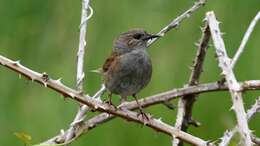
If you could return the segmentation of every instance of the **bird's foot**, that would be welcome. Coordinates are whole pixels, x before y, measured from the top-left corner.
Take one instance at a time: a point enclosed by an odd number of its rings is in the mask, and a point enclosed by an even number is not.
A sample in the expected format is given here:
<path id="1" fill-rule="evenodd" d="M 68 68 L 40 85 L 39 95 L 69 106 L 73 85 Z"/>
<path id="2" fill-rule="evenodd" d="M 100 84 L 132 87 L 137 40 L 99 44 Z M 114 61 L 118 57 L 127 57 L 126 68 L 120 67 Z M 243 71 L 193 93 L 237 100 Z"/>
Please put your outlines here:
<path id="1" fill-rule="evenodd" d="M 117 109 L 117 106 L 113 104 L 111 100 L 106 101 L 104 102 L 112 106 L 116 109 Z"/>
<path id="2" fill-rule="evenodd" d="M 148 124 L 146 123 L 150 121 L 149 115 L 148 115 L 141 110 L 140 111 L 137 116 L 139 117 L 141 114 L 142 118 L 142 119 L 144 123 L 144 125 Z"/>

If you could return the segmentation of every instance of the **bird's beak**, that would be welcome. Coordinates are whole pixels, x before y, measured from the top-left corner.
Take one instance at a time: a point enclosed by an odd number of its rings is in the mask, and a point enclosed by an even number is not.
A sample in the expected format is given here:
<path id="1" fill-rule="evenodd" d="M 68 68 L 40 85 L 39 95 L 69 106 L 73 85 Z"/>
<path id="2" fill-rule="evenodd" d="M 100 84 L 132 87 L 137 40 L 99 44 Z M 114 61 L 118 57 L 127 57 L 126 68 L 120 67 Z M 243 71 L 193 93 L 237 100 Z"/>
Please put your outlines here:
<path id="1" fill-rule="evenodd" d="M 142 39 L 146 41 L 154 38 L 162 37 L 159 35 L 153 35 L 149 34 Z"/>

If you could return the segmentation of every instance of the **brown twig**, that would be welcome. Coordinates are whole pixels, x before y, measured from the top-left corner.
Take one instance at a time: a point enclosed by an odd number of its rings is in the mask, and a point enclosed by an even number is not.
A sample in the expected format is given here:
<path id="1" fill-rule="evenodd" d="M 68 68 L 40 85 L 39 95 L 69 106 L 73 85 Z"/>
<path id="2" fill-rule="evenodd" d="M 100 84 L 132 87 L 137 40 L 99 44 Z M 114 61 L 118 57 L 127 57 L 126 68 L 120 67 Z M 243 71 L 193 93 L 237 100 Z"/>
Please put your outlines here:
<path id="1" fill-rule="evenodd" d="M 29 69 L 23 66 L 17 61 L 13 61 L 7 58 L 0 55 L 0 64 L 14 71 L 32 81 L 37 82 L 67 97 L 67 96 L 84 103 L 85 105 L 85 98 L 86 98 L 90 107 L 98 108 L 101 103 L 95 99 L 91 98 L 86 95 L 84 96 L 77 91 L 70 88 L 62 84 L 60 80 L 54 80 L 48 77 L 47 73 L 42 74 Z M 204 84 L 176 89 L 175 89 L 155 95 L 143 99 L 139 99 L 139 102 L 142 107 L 145 107 L 157 104 L 162 103 L 166 100 L 175 99 L 178 97 L 183 96 L 190 94 L 197 94 L 207 92 L 219 91 L 228 90 L 227 84 L 211 83 L 207 83 L 209 84 Z M 103 113 L 95 117 L 94 117 L 87 121 L 82 123 L 75 134 L 76 137 L 82 134 L 82 132 L 90 130 L 92 128 L 113 118 L 114 116 L 110 114 Z M 241 87 L 243 91 L 252 90 L 260 90 L 260 80 L 250 80 L 252 81 L 247 81 L 240 83 Z M 139 108 L 134 100 L 124 105 L 123 109 L 134 109 Z M 60 135 L 59 135 L 43 143 L 54 143 Z M 111 107 L 103 103 L 102 106 L 107 107 Z M 96 104 L 97 101 L 97 106 Z"/>
<path id="2" fill-rule="evenodd" d="M 213 83 L 206 83 L 208 84 L 203 84 L 176 89 L 171 90 L 161 93 L 148 97 L 139 100 L 140 105 L 142 105 L 142 107 L 148 107 L 157 104 L 162 103 L 166 100 L 171 100 L 176 99 L 181 96 L 184 96 L 192 94 L 198 94 L 217 91 L 224 91 L 228 90 L 228 88 L 226 84 Z M 94 128 L 116 117 L 112 115 L 106 113 L 102 113 L 98 115 L 88 120 L 89 121 L 84 121 L 80 126 L 75 132 L 76 136 L 75 134 L 74 140 L 85 132 L 88 132 Z M 259 90 L 260 88 L 260 80 L 254 80 L 250 81 L 245 81 L 240 83 L 241 87 L 242 87 L 243 91 L 252 90 Z M 133 110 L 138 108 L 138 106 L 135 101 L 131 101 L 126 104 L 124 104 L 123 108 L 126 109 Z M 44 142 L 45 143 L 50 144 L 54 144 L 61 141 L 57 141 L 57 139 L 61 139 L 58 137 L 62 137 L 62 133 Z M 66 130 L 65 133 L 67 132 Z"/>
<path id="3" fill-rule="evenodd" d="M 213 11 L 210 12 L 207 12 L 206 17 L 207 21 L 208 21 L 214 45 L 216 49 L 217 59 L 218 57 L 219 66 L 222 70 L 222 74 L 224 75 L 228 85 L 230 93 L 232 98 L 233 104 L 232 108 L 235 112 L 238 124 L 239 131 L 241 138 L 242 145 L 251 146 L 252 144 L 251 136 L 246 117 L 245 109 L 244 108 L 242 95 L 240 86 L 236 79 L 231 66 L 231 61 L 227 55 L 223 39 L 222 40 L 221 33 L 219 27 L 219 23 L 216 19 L 215 15 Z"/>
<path id="4" fill-rule="evenodd" d="M 80 39 L 78 55 L 78 60 L 77 79 L 77 89 L 82 89 L 84 88 L 80 86 L 84 85 L 82 83 L 84 77 L 83 68 L 83 60 L 82 62 L 84 55 L 84 44 L 85 40 L 84 37 L 86 32 L 85 27 L 86 29 L 86 22 L 82 22 L 86 19 L 87 15 L 87 6 L 84 5 L 88 5 L 88 1 L 84 0 L 83 0 L 82 7 L 82 16 L 81 23 L 84 25 L 80 25 L 81 27 L 80 35 Z M 168 25 L 159 32 L 158 34 L 162 36 L 170 30 L 176 27 L 184 20 L 189 17 L 192 13 L 205 4 L 206 0 L 200 0 L 194 4 L 191 8 L 186 11 L 181 15 L 175 19 Z M 65 141 L 65 142 L 68 141 L 73 138 L 73 135 L 75 135 L 75 130 L 82 121 L 84 120 L 85 114 L 87 112 L 88 108 L 85 105 L 80 107 L 71 125 L 69 134 L 64 135 L 67 137 Z M 148 45 L 150 45 L 156 40 L 153 40 L 149 42 Z M 60 137 L 62 141 L 65 138 Z M 81 75 L 79 74 L 82 73 Z"/>
<path id="5" fill-rule="evenodd" d="M 175 28 L 183 21 L 188 18 L 197 10 L 201 7 L 205 5 L 206 1 L 207 0 L 199 0 L 197 1 L 196 1 L 194 5 L 179 16 L 170 22 L 170 23 L 157 33 L 157 35 L 163 36 L 169 31 L 174 28 Z M 149 46 L 159 39 L 160 38 L 155 38 L 153 39 L 148 42 L 148 46 Z"/>
<path id="6" fill-rule="evenodd" d="M 79 103 L 86 105 L 91 108 L 97 110 L 101 112 L 105 112 L 120 117 L 129 121 L 133 121 L 152 128 L 153 129 L 162 132 L 171 136 L 175 136 L 180 139 L 194 145 L 209 145 L 209 143 L 208 142 L 184 132 L 177 129 L 163 122 L 159 119 L 155 119 L 150 116 L 149 120 L 143 118 L 139 116 L 138 117 L 138 113 L 127 110 L 122 110 L 116 109 L 112 106 L 108 104 L 102 103 L 100 100 L 94 99 L 86 95 L 82 95 L 79 91 L 74 90 L 62 84 L 60 80 L 54 80 L 49 77 L 46 73 L 42 74 L 34 71 L 20 64 L 19 62 L 13 61 L 9 59 L 2 56 L 0 56 L 0 64 L 13 70 L 27 78 L 33 81 L 37 82 L 62 94 L 63 96 L 68 97 L 74 101 L 76 101 Z"/>
<path id="7" fill-rule="evenodd" d="M 196 56 L 193 62 L 193 66 L 191 75 L 190 77 L 188 86 L 191 86 L 196 85 L 199 83 L 199 79 L 201 74 L 203 70 L 203 64 L 207 49 L 210 38 L 210 33 L 208 24 L 206 23 L 204 28 L 202 28 L 202 36 L 198 45 L 198 48 Z M 184 96 L 183 97 L 179 99 L 178 106 L 178 110 L 176 120 L 175 127 L 183 131 L 187 131 L 189 125 L 192 124 L 196 126 L 199 126 L 198 122 L 194 121 L 192 118 L 192 108 L 197 96 L 197 94 L 192 94 Z M 172 144 L 172 146 L 181 146 L 184 144 L 178 139 L 173 139 Z"/>

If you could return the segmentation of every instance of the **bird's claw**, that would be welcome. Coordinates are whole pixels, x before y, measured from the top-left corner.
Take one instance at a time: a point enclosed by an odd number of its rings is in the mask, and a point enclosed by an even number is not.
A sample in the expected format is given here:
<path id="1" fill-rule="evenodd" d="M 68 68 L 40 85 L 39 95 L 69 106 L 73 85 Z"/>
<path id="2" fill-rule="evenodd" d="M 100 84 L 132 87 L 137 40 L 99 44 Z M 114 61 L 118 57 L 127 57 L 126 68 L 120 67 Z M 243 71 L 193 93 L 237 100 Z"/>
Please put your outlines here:
<path id="1" fill-rule="evenodd" d="M 150 119 L 147 114 L 142 111 L 140 111 L 137 116 L 139 117 L 141 114 L 142 118 L 143 122 L 144 120 L 144 124 L 146 124 L 145 120 L 146 121 L 149 121 Z"/>
<path id="2" fill-rule="evenodd" d="M 109 100 L 104 102 L 112 106 L 116 109 L 118 108 L 112 103 L 113 102 Z"/>

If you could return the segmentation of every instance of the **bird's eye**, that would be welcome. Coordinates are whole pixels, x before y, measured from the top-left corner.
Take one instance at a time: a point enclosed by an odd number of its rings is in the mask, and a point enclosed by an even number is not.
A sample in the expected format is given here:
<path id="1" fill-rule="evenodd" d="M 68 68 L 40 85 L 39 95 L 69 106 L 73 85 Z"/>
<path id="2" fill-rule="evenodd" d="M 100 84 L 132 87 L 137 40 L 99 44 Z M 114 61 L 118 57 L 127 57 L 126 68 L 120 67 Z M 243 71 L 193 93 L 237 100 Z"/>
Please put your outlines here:
<path id="1" fill-rule="evenodd" d="M 143 35 L 138 33 L 134 35 L 133 38 L 139 40 Z"/>

